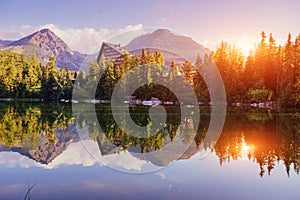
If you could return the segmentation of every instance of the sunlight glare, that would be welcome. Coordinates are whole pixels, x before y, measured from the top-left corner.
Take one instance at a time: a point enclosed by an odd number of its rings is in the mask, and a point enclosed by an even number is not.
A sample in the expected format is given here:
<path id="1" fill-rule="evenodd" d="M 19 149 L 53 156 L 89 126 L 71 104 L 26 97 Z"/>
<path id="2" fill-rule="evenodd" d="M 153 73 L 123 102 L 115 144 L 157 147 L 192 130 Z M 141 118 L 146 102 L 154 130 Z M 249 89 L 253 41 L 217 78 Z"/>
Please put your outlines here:
<path id="1" fill-rule="evenodd" d="M 242 138 L 241 151 L 241 158 L 247 160 L 249 159 L 248 155 L 250 154 L 251 155 L 254 153 L 255 147 L 254 145 L 249 145 L 246 143 L 244 138 Z"/>
<path id="2" fill-rule="evenodd" d="M 252 49 L 254 48 L 253 44 L 255 44 L 254 40 L 249 38 L 249 37 L 246 36 L 236 41 L 235 43 L 237 46 L 241 51 L 245 57 L 247 57 Z"/>

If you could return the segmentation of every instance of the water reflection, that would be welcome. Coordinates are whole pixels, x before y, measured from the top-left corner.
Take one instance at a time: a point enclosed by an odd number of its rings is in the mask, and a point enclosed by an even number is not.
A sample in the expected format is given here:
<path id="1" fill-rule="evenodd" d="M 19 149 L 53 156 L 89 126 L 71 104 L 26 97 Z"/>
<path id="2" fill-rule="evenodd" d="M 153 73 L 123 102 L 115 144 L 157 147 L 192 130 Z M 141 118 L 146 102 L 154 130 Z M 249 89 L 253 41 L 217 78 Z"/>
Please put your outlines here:
<path id="1" fill-rule="evenodd" d="M 96 118 L 89 116 L 91 112 L 83 105 L 81 113 L 72 113 L 76 118 L 72 118 L 71 105 L 67 104 L 23 103 L 0 103 L 0 152 L 16 152 L 46 166 L 69 149 L 77 149 L 72 145 L 80 142 L 75 126 L 81 130 L 87 130 L 89 141 L 98 148 L 100 156 L 109 158 L 113 155 L 119 155 L 126 151 L 133 160 L 148 161 L 157 166 L 167 166 L 175 157 L 163 161 L 152 155 L 147 157 L 147 153 L 156 152 L 166 145 L 172 143 L 181 144 L 187 149 L 184 154 L 175 156 L 177 160 L 188 159 L 200 151 L 209 150 L 219 157 L 220 166 L 233 160 L 248 160 L 255 163 L 259 166 L 259 175 L 271 174 L 273 170 L 280 162 L 284 163 L 288 176 L 292 170 L 299 174 L 300 150 L 300 114 L 296 112 L 283 112 L 277 113 L 273 111 L 261 109 L 228 109 L 226 120 L 223 131 L 218 141 L 210 141 L 204 144 L 204 140 L 210 120 L 210 113 L 208 108 L 201 108 L 201 114 L 199 127 L 194 127 L 193 122 L 186 117 L 186 124 L 180 126 L 180 109 L 176 107 L 167 107 L 168 116 L 163 128 L 159 133 L 148 138 L 133 137 L 121 130 L 115 123 L 109 105 L 96 105 Z M 138 124 L 142 125 L 149 124 L 148 107 L 131 107 L 130 111 L 132 119 Z M 176 134 L 182 134 L 179 141 L 174 141 Z M 197 130 L 196 136 L 187 133 L 191 130 Z M 103 132 L 98 132 L 97 123 L 99 123 Z M 129 109 L 120 107 L 120 114 L 123 109 Z M 162 152 L 168 157 L 168 152 Z"/>
<path id="2" fill-rule="evenodd" d="M 300 139 L 299 135 L 300 131 L 300 116 L 298 112 L 290 113 L 284 113 L 277 114 L 268 110 L 254 109 L 249 110 L 242 110 L 232 111 L 228 114 L 224 129 L 218 141 L 215 146 L 214 150 L 217 156 L 219 157 L 221 166 L 225 162 L 230 162 L 230 160 L 244 159 L 246 158 L 258 164 L 260 168 L 259 176 L 263 176 L 266 172 L 270 175 L 278 162 L 283 160 L 288 176 L 292 167 L 298 175 L 299 171 L 300 157 Z"/>
<path id="3" fill-rule="evenodd" d="M 2 103 L 0 105 L 0 151 L 10 151 L 17 152 L 42 164 L 47 164 L 49 163 L 64 151 L 65 151 L 69 144 L 80 139 L 78 137 L 72 130 L 74 122 L 72 118 L 71 109 L 70 105 L 50 104 L 36 103 L 38 104 L 16 103 Z"/>
<path id="4" fill-rule="evenodd" d="M 155 130 L 156 134 L 151 135 L 153 132 L 151 124 L 157 124 L 155 120 L 160 121 L 160 113 L 157 113 L 150 121 L 149 112 L 149 107 L 145 106 L 134 106 L 129 108 L 130 115 L 136 125 L 143 126 L 150 124 L 145 130 L 145 133 L 141 134 L 135 134 L 136 129 L 124 120 L 122 125 L 126 130 L 130 130 L 131 132 L 126 132 L 117 125 L 114 119 L 110 105 L 98 105 L 95 107 L 96 113 L 94 120 L 92 115 L 87 114 L 88 112 L 82 112 L 91 109 L 88 105 L 83 106 L 76 109 L 77 113 L 75 113 L 76 119 L 80 119 L 79 127 L 84 127 L 85 123 L 89 125 L 88 137 L 97 143 L 99 150 L 92 149 L 87 145 L 85 145 L 90 153 L 102 164 L 109 162 L 109 166 L 122 170 L 128 171 L 128 165 L 131 161 L 123 164 L 124 168 L 117 166 L 112 160 L 104 159 L 113 154 L 118 155 L 122 152 L 126 152 L 130 155 L 141 161 L 147 161 L 148 165 L 153 164 L 149 166 L 144 166 L 143 170 L 135 171 L 129 170 L 132 172 L 152 171 L 161 167 L 166 166 L 175 160 L 179 159 L 182 155 L 190 146 L 193 142 L 198 128 L 193 125 L 197 123 L 193 119 L 193 114 L 192 109 L 187 109 L 186 114 L 182 118 L 180 107 L 165 107 L 167 115 L 165 122 L 161 124 L 161 128 L 158 132 Z M 124 119 L 126 116 L 126 108 L 128 111 L 128 107 L 118 107 L 118 112 L 116 113 L 120 119 Z M 80 134 L 83 142 L 85 144 L 87 140 L 86 134 Z M 119 160 L 124 156 L 116 156 L 115 161 L 119 164 Z M 138 137 L 135 135 L 145 135 L 148 137 Z"/>
<path id="5" fill-rule="evenodd" d="M 180 109 L 176 107 L 168 109 L 168 115 L 167 120 L 163 128 L 154 135 L 146 138 L 132 136 L 133 134 L 129 134 L 120 129 L 115 122 L 112 114 L 110 106 L 99 106 L 96 110 L 97 114 L 97 118 L 99 122 L 101 127 L 109 141 L 113 143 L 116 146 L 121 146 L 123 150 L 127 150 L 131 152 L 135 152 L 138 151 L 142 153 L 147 152 L 158 150 L 162 148 L 165 144 L 173 141 L 176 135 L 180 122 Z M 150 122 L 149 113 L 149 107 L 142 106 L 140 107 L 131 107 L 130 110 L 131 116 L 133 120 L 137 125 L 142 126 L 146 125 Z M 101 136 L 103 137 L 97 141 L 100 141 L 99 145 L 103 146 L 103 140 L 100 140 L 105 136 Z M 106 152 L 102 151 L 102 154 L 106 154 Z M 122 112 L 119 113 L 122 114 Z"/>

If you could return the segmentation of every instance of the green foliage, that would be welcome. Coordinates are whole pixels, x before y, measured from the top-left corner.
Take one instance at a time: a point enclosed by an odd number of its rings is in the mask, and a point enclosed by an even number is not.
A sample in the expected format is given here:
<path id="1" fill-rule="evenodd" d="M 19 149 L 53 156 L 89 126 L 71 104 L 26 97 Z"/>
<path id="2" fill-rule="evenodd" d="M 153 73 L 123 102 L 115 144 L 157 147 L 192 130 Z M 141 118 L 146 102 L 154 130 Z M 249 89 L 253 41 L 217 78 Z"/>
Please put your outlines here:
<path id="1" fill-rule="evenodd" d="M 266 102 L 271 100 L 273 95 L 272 96 L 273 92 L 267 89 L 263 88 L 261 89 L 249 89 L 247 92 L 247 97 L 250 103 L 251 102 Z"/>
<path id="2" fill-rule="evenodd" d="M 61 106 L 63 105 L 44 104 L 26 104 L 24 103 L 14 104 L 3 102 L 0 108 L 0 144 L 4 144 L 8 147 L 22 147 L 29 142 L 30 146 L 34 149 L 40 137 L 46 137 L 50 144 L 55 144 L 56 140 L 56 129 L 67 130 L 68 125 L 71 121 L 71 107 Z"/>
<path id="3" fill-rule="evenodd" d="M 227 101 L 232 102 L 236 102 L 240 101 L 243 95 L 243 88 L 244 90 L 242 79 L 243 68 L 244 62 L 244 58 L 242 54 L 238 49 L 236 46 L 231 46 L 226 43 L 227 42 L 222 42 L 220 47 L 212 54 L 212 58 L 219 70 L 224 83 L 225 88 L 227 96 Z"/>
<path id="4" fill-rule="evenodd" d="M 163 93 L 169 93 L 169 91 L 166 91 L 165 88 L 152 84 L 153 76 L 158 75 L 163 76 L 164 65 L 164 61 L 163 56 L 161 52 L 156 52 L 152 53 L 150 49 L 143 49 L 139 58 L 137 55 L 130 56 L 126 51 L 121 63 L 117 67 L 114 62 L 109 61 L 104 64 L 107 67 L 100 78 L 98 85 L 96 94 L 96 98 L 110 100 L 114 88 L 119 79 L 126 73 L 132 73 L 129 71 L 135 67 L 142 65 L 147 66 L 154 66 L 155 64 L 156 71 L 145 67 L 148 71 L 146 72 L 147 76 L 148 84 L 143 86 L 136 91 L 133 95 L 141 99 L 149 99 L 153 97 L 159 96 L 159 98 L 163 98 L 167 95 L 160 95 Z M 133 79 L 129 79 L 125 81 L 127 86 L 130 87 L 135 87 L 136 83 L 142 79 L 138 76 Z M 125 91 L 127 88 L 124 87 L 123 90 Z M 165 78 L 168 79 L 168 77 Z"/>
<path id="5" fill-rule="evenodd" d="M 0 97 L 13 97 L 17 98 L 32 97 L 36 97 L 41 86 L 41 82 L 39 77 L 41 73 L 41 69 L 40 64 L 35 55 L 35 54 L 30 58 L 25 56 L 21 54 L 17 54 L 9 51 L 7 52 L 0 52 Z"/>
<path id="6" fill-rule="evenodd" d="M 180 115 L 178 114 L 180 111 L 179 107 L 169 108 L 167 111 L 168 115 L 165 127 L 153 136 L 145 138 L 141 138 L 132 136 L 132 134 L 129 134 L 120 129 L 116 123 L 112 114 L 110 106 L 98 105 L 100 106 L 96 106 L 96 110 L 98 121 L 106 137 L 109 141 L 117 146 L 121 146 L 123 150 L 128 150 L 130 146 L 132 148 L 131 150 L 139 149 L 142 153 L 160 149 L 165 145 L 168 140 L 172 140 L 176 135 L 179 128 L 180 120 Z M 138 107 L 130 107 L 130 113 L 132 118 L 135 123 L 140 126 L 144 126 L 151 122 L 149 118 L 148 111 L 149 107 L 140 106 Z M 95 139 L 101 141 L 102 146 L 104 141 L 100 134 L 89 134 Z M 124 112 L 120 111 L 120 116 Z"/>
<path id="7" fill-rule="evenodd" d="M 19 54 L 9 51 L 6 52 L 0 52 L 0 97 L 5 98 L 14 98 L 18 99 L 29 98 L 41 98 L 47 101 L 57 100 L 62 99 L 71 99 L 72 88 L 73 88 L 72 80 L 76 74 L 74 72 L 70 72 L 67 68 L 58 70 L 55 64 L 55 57 L 50 57 L 48 62 L 42 66 L 34 53 L 30 58 L 22 54 Z"/>

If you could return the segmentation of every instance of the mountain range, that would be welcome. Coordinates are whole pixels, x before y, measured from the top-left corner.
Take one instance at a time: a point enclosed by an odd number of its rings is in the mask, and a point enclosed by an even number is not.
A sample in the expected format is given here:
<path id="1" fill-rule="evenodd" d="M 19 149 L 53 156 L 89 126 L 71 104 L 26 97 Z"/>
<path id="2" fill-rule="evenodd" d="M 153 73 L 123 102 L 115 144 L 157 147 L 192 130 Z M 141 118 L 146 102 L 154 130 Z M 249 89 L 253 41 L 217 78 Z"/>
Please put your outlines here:
<path id="1" fill-rule="evenodd" d="M 16 41 L 9 41 L 1 40 L 0 43 L 1 50 L 5 51 L 9 50 L 20 53 L 24 53 L 27 56 L 32 56 L 34 52 L 42 64 L 46 63 L 51 55 L 56 56 L 56 65 L 60 68 L 65 68 L 66 66 L 71 70 L 77 70 L 87 55 L 76 51 L 72 51 L 66 43 L 49 29 L 43 29 L 18 40 Z"/>
<path id="2" fill-rule="evenodd" d="M 6 46 L 7 46 L 14 41 L 6 40 L 1 40 L 0 38 L 0 48 Z"/>
<path id="3" fill-rule="evenodd" d="M 158 29 L 150 33 L 145 34 L 135 38 L 126 45 L 125 48 L 132 52 L 136 50 L 144 48 L 157 49 L 163 52 L 165 60 L 169 60 L 169 57 L 174 57 L 175 63 L 177 58 L 179 60 L 181 59 L 179 58 L 187 60 L 194 63 L 198 53 L 202 56 L 209 50 L 189 37 L 185 36 L 177 35 L 167 29 Z"/>
<path id="4" fill-rule="evenodd" d="M 6 51 L 10 50 L 19 53 L 23 53 L 28 56 L 32 56 L 34 52 L 42 64 L 46 63 L 51 55 L 56 56 L 56 64 L 59 68 L 63 68 L 67 67 L 71 70 L 78 70 L 83 62 L 86 58 L 90 59 L 92 56 L 71 50 L 65 42 L 49 29 L 43 29 L 16 41 L 4 40 L 0 40 L 0 51 Z M 126 45 L 125 48 L 132 53 L 139 54 L 142 48 L 147 48 L 159 50 L 163 53 L 167 65 L 173 58 L 177 64 L 187 60 L 194 62 L 198 53 L 202 56 L 209 50 L 196 42 L 192 38 L 175 34 L 169 30 L 165 29 L 158 29 L 150 33 L 142 35 L 135 38 Z"/>

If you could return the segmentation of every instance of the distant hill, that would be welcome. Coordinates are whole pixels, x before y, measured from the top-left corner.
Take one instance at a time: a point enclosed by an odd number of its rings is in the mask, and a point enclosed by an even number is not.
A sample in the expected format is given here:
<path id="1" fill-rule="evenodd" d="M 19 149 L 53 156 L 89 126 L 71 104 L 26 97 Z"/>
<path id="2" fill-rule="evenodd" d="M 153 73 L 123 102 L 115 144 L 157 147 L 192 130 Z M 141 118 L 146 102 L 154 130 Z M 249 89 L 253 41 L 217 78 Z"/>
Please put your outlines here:
<path id="1" fill-rule="evenodd" d="M 0 47 L 3 47 L 8 45 L 13 42 L 15 41 L 5 40 L 1 40 L 0 38 Z"/>
<path id="2" fill-rule="evenodd" d="M 158 51 L 162 53 L 165 61 L 165 65 L 168 66 L 170 66 L 172 60 L 174 60 L 176 64 L 180 65 L 182 63 L 186 61 L 187 59 L 184 58 L 173 52 L 168 51 L 166 50 L 155 48 L 150 48 L 151 52 L 153 52 Z M 142 51 L 142 49 L 135 49 L 128 52 L 132 53 L 130 54 L 135 54 L 139 56 L 140 56 L 140 55 Z"/>
<path id="3" fill-rule="evenodd" d="M 168 63 L 169 59 L 173 57 L 171 56 L 177 55 L 175 59 L 183 60 L 188 60 L 194 63 L 198 52 L 202 56 L 204 56 L 205 52 L 210 51 L 204 47 L 200 44 L 199 44 L 191 38 L 189 37 L 177 35 L 166 29 L 158 29 L 153 32 L 142 35 L 135 38 L 124 47 L 130 51 L 130 52 L 134 52 L 138 49 L 146 48 L 155 49 L 159 49 L 167 51 L 163 54 Z M 178 56 L 182 58 L 180 59 L 178 57 Z"/>
<path id="4" fill-rule="evenodd" d="M 0 46 L 2 50 L 11 50 L 16 52 L 23 53 L 28 56 L 32 56 L 35 51 L 37 57 L 42 63 L 46 63 L 51 55 L 56 56 L 56 65 L 60 68 L 65 68 L 67 65 L 70 70 L 77 70 L 84 59 L 87 55 L 71 50 L 67 44 L 50 30 L 48 29 L 43 29 L 19 40 L 15 41 L 6 41 L 0 40 Z"/>

